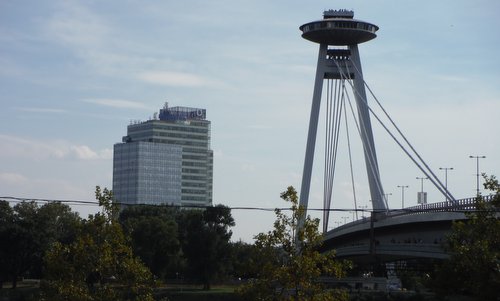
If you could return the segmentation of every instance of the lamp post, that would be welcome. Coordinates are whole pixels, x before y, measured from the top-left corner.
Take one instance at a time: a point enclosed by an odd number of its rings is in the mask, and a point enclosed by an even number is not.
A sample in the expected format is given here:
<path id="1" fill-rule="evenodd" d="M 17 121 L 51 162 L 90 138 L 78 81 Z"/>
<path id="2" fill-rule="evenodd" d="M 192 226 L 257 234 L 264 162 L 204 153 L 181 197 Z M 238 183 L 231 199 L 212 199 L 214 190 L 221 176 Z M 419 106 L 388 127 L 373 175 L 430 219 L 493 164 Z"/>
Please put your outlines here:
<path id="1" fill-rule="evenodd" d="M 386 193 L 385 195 L 384 193 L 386 204 L 387 202 L 387 207 L 389 208 L 388 202 L 390 194 L 391 195 L 393 194 L 391 193 Z"/>
<path id="2" fill-rule="evenodd" d="M 416 177 L 417 180 L 421 180 L 421 191 L 423 194 L 424 189 L 423 191 L 423 181 L 430 178 L 426 177 Z"/>
<path id="3" fill-rule="evenodd" d="M 487 157 L 483 155 L 475 155 L 477 156 L 470 155 L 469 158 L 477 159 L 476 160 L 476 170 L 477 190 L 477 195 L 479 195 L 479 190 L 480 192 L 479 185 L 479 175 L 480 177 L 479 170 L 479 159 L 483 159 Z"/>
<path id="4" fill-rule="evenodd" d="M 407 185 L 399 185 L 396 187 L 401 188 L 402 194 L 402 209 L 404 209 L 404 189 L 410 187 Z"/>
<path id="5" fill-rule="evenodd" d="M 449 199 L 448 195 L 449 195 L 447 187 L 447 175 L 449 170 L 454 170 L 454 168 L 452 167 L 439 167 L 440 170 L 444 170 L 445 172 L 445 188 L 446 196 L 445 200 L 448 204 L 449 200 Z"/>
<path id="6" fill-rule="evenodd" d="M 364 213 L 365 209 L 369 208 L 368 207 L 368 205 L 358 205 L 358 208 L 362 210 L 362 213 L 361 214 L 363 219 L 365 218 Z"/>
<path id="7" fill-rule="evenodd" d="M 426 204 L 426 196 L 424 196 L 423 181 L 430 179 L 427 177 L 416 177 L 416 179 L 421 181 L 421 190 L 417 199 L 417 203 L 422 204 Z"/>

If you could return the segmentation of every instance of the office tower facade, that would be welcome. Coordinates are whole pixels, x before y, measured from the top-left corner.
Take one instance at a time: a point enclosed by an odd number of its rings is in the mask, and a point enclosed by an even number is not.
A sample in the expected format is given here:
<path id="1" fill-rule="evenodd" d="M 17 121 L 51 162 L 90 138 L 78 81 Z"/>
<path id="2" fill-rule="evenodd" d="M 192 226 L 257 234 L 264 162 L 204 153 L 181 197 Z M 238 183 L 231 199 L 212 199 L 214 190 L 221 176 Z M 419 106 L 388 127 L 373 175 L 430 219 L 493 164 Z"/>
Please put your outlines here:
<path id="1" fill-rule="evenodd" d="M 169 108 L 166 103 L 164 108 L 150 120 L 142 122 L 138 121 L 132 122 L 127 129 L 127 135 L 123 137 L 122 142 L 114 145 L 113 173 L 113 190 L 115 198 L 118 202 L 125 204 L 167 204 L 183 206 L 210 206 L 212 202 L 213 178 L 213 152 L 210 148 L 211 124 L 206 118 L 206 109 L 179 107 Z"/>

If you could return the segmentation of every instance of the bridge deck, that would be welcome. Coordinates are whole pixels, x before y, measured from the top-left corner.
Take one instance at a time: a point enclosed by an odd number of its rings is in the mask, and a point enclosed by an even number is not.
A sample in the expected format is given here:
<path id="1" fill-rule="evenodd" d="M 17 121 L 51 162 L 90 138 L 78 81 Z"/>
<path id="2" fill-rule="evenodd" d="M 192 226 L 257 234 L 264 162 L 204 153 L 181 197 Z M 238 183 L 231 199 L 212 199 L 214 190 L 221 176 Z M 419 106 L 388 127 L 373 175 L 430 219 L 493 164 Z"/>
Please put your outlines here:
<path id="1" fill-rule="evenodd" d="M 466 212 L 474 210 L 476 198 L 468 198 L 451 203 L 447 202 L 428 204 L 388 212 L 374 213 L 370 217 L 346 224 L 325 233 L 324 244 L 324 249 L 335 249 L 339 258 L 353 258 L 376 257 L 385 261 L 413 258 L 425 258 L 444 259 L 448 257 L 443 248 L 443 243 L 447 234 L 450 230 L 453 221 L 467 219 Z M 489 202 L 490 197 L 484 199 Z"/>

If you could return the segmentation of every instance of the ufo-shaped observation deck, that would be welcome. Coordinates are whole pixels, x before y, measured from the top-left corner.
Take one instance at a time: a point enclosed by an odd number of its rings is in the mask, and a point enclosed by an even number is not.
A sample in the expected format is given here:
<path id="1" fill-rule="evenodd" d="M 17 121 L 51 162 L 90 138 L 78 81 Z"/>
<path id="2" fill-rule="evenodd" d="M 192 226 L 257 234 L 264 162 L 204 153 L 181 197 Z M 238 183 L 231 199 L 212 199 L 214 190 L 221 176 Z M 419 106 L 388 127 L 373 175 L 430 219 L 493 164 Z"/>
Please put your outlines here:
<path id="1" fill-rule="evenodd" d="M 375 34 L 379 27 L 373 24 L 358 20 L 353 19 L 354 14 L 352 11 L 342 10 L 330 10 L 324 12 L 324 19 L 307 23 L 298 28 L 303 32 L 302 37 L 310 41 L 322 44 L 338 46 L 359 44 L 375 38 L 377 34 Z"/>

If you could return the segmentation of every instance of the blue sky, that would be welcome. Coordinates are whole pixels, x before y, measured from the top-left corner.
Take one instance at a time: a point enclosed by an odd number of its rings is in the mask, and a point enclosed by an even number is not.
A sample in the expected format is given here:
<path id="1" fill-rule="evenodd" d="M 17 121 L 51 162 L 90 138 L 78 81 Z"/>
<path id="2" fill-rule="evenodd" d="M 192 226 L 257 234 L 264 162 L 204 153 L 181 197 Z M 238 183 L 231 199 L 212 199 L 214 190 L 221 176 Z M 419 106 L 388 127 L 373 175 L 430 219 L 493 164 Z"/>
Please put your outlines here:
<path id="1" fill-rule="evenodd" d="M 92 200 L 95 185 L 112 187 L 112 144 L 120 142 L 130 120 L 146 120 L 167 101 L 172 106 L 204 107 L 212 124 L 212 147 L 215 153 L 214 182 L 214 202 L 231 206 L 282 207 L 278 194 L 292 184 L 299 190 L 318 46 L 301 38 L 298 26 L 321 17 L 323 10 L 343 8 L 355 10 L 355 17 L 380 26 L 377 39 L 359 46 L 365 79 L 401 129 L 435 172 L 443 177 L 439 167 L 455 167 L 448 175 L 450 189 L 457 199 L 475 194 L 475 162 L 468 155 L 487 155 L 480 162 L 481 171 L 498 175 L 500 167 L 499 113 L 500 109 L 500 37 L 498 33 L 500 1 L 334 1 L 152 1 L 45 1 L 0 1 L 0 119 L 0 196 Z M 422 175 L 384 134 L 374 126 L 382 180 L 391 207 L 400 207 L 401 197 L 397 185 L 409 185 L 405 198 L 408 205 L 415 204 L 420 182 L 414 178 Z M 251 241 L 252 236 L 272 227 L 273 213 L 237 210 L 233 212 L 237 223 L 233 238 Z M 340 164 L 333 204 L 335 208 L 352 208 L 351 183 L 342 177 L 350 172 Z M 322 206 L 321 165 L 322 135 L 320 131 L 310 201 L 310 207 L 318 208 Z M 360 149 L 354 152 L 358 204 L 368 205 L 368 192 Z M 430 202 L 444 200 L 429 183 L 424 183 Z M 97 209 L 89 206 L 74 207 L 85 215 Z M 331 224 L 350 214 L 334 214 Z"/>

